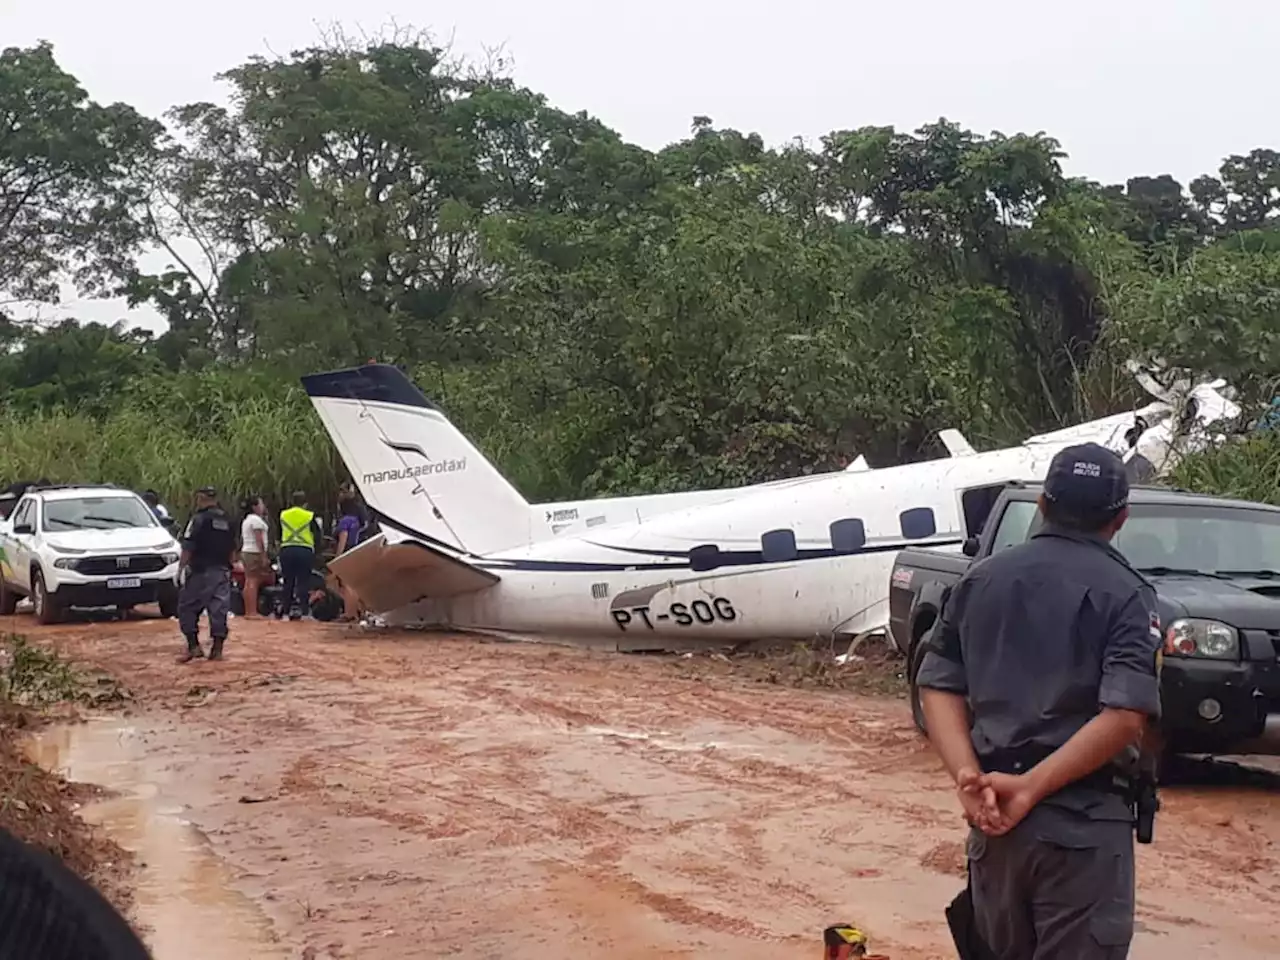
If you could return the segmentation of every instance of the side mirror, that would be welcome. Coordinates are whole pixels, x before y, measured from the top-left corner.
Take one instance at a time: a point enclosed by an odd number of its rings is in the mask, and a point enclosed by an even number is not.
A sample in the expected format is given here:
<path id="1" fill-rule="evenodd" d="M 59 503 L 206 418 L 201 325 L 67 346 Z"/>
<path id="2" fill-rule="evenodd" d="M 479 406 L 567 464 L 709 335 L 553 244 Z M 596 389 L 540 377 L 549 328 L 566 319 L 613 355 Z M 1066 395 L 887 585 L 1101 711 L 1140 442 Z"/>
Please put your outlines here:
<path id="1" fill-rule="evenodd" d="M 13 525 L 13 534 L 20 534 L 31 535 L 35 533 L 33 525 L 29 523 L 22 523 Z"/>
<path id="2" fill-rule="evenodd" d="M 976 557 L 979 551 L 980 545 L 979 539 L 975 537 L 969 537 L 962 543 L 962 553 L 967 557 L 971 558 Z"/>

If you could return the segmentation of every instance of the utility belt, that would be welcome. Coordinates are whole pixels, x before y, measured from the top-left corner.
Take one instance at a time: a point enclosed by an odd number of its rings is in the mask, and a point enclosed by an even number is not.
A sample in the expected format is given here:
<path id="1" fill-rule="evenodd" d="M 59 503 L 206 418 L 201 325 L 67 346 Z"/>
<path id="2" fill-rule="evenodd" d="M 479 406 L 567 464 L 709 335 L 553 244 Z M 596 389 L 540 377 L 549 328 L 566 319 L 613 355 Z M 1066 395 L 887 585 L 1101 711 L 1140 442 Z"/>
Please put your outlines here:
<path id="1" fill-rule="evenodd" d="M 984 772 L 1014 774 L 1023 774 L 1055 752 L 1055 749 L 1036 745 L 1012 750 L 995 750 L 978 758 Z M 1134 788 L 1134 778 L 1109 763 L 1096 771 L 1068 785 L 1067 789 L 1074 787 L 1084 787 L 1114 794 L 1128 799 L 1132 796 Z"/>
<path id="2" fill-rule="evenodd" d="M 1152 841 L 1154 818 L 1160 806 L 1154 777 L 1144 771 L 1134 775 L 1108 763 L 1098 770 L 1069 784 L 1065 789 L 1080 787 L 1101 791 L 1121 797 L 1131 807 L 1138 842 L 1147 844 Z M 984 772 L 993 773 L 1023 774 L 1053 753 L 1056 749 L 1036 745 L 1012 750 L 992 751 L 980 757 L 979 762 Z"/>

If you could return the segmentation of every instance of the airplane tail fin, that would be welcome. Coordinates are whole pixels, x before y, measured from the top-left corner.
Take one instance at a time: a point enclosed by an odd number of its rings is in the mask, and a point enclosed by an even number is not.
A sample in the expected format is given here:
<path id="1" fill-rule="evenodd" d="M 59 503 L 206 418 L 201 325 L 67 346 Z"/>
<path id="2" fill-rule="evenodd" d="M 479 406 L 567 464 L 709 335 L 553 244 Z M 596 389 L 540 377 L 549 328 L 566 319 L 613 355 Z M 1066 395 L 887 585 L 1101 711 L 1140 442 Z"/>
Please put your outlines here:
<path id="1" fill-rule="evenodd" d="M 529 543 L 534 535 L 530 504 L 399 368 L 386 363 L 303 376 L 302 384 L 366 502 L 382 524 L 419 539 L 470 555 L 481 555 Z"/>

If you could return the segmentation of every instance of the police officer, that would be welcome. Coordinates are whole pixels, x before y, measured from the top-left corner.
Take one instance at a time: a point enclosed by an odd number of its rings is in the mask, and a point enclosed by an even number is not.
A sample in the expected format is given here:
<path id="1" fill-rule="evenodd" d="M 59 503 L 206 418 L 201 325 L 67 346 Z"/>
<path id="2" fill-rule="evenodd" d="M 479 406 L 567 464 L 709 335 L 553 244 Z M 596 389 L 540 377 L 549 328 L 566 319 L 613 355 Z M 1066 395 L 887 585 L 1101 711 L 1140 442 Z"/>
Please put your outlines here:
<path id="1" fill-rule="evenodd" d="M 1134 924 L 1134 848 L 1131 773 L 1148 719 L 1159 717 L 1158 661 L 1161 636 L 1154 591 L 1109 543 L 1127 519 L 1129 486 L 1121 459 L 1096 443 L 1063 449 L 1051 462 L 1038 503 L 1043 525 L 1030 539 L 973 565 L 952 591 L 917 675 L 930 738 L 955 782 L 971 830 L 968 843 L 969 891 L 977 937 L 997 960 L 1120 960 L 1127 956 Z"/>
<path id="2" fill-rule="evenodd" d="M 231 568 L 235 551 L 235 532 L 232 521 L 219 505 L 215 488 L 207 485 L 196 492 L 197 509 L 190 520 L 183 537 L 179 576 L 182 583 L 178 611 L 180 628 L 187 642 L 187 650 L 178 660 L 182 664 L 204 656 L 198 637 L 200 615 L 207 610 L 212 641 L 209 660 L 221 659 L 225 641 L 228 635 L 228 614 L 230 603 Z"/>
<path id="3" fill-rule="evenodd" d="M 307 508 L 307 497 L 304 491 L 296 491 L 291 496 L 292 505 L 280 514 L 281 538 L 280 561 L 284 584 L 285 603 L 289 605 L 289 618 L 293 620 L 309 615 L 311 578 L 314 566 L 315 548 L 321 537 L 320 527 L 314 513 Z"/>

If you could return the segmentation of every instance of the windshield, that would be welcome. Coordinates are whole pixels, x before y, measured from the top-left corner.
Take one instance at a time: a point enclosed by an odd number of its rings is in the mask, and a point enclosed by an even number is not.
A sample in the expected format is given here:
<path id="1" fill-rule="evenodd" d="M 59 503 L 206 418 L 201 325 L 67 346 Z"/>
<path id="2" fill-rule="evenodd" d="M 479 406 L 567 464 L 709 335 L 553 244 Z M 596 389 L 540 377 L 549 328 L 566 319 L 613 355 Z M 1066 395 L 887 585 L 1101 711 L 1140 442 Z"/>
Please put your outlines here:
<path id="1" fill-rule="evenodd" d="M 1154 572 L 1159 570 L 1244 575 L 1255 574 L 1280 576 L 1280 513 L 1266 511 L 1205 505 L 1174 504 L 1160 505 L 1135 503 L 1130 505 L 1130 517 L 1112 542 L 1136 569 Z"/>
<path id="2" fill-rule="evenodd" d="M 121 529 L 156 526 L 156 520 L 143 501 L 136 497 L 118 496 L 114 497 L 87 497 L 71 499 L 47 500 L 44 505 L 44 531 L 51 532 L 86 529 Z"/>

